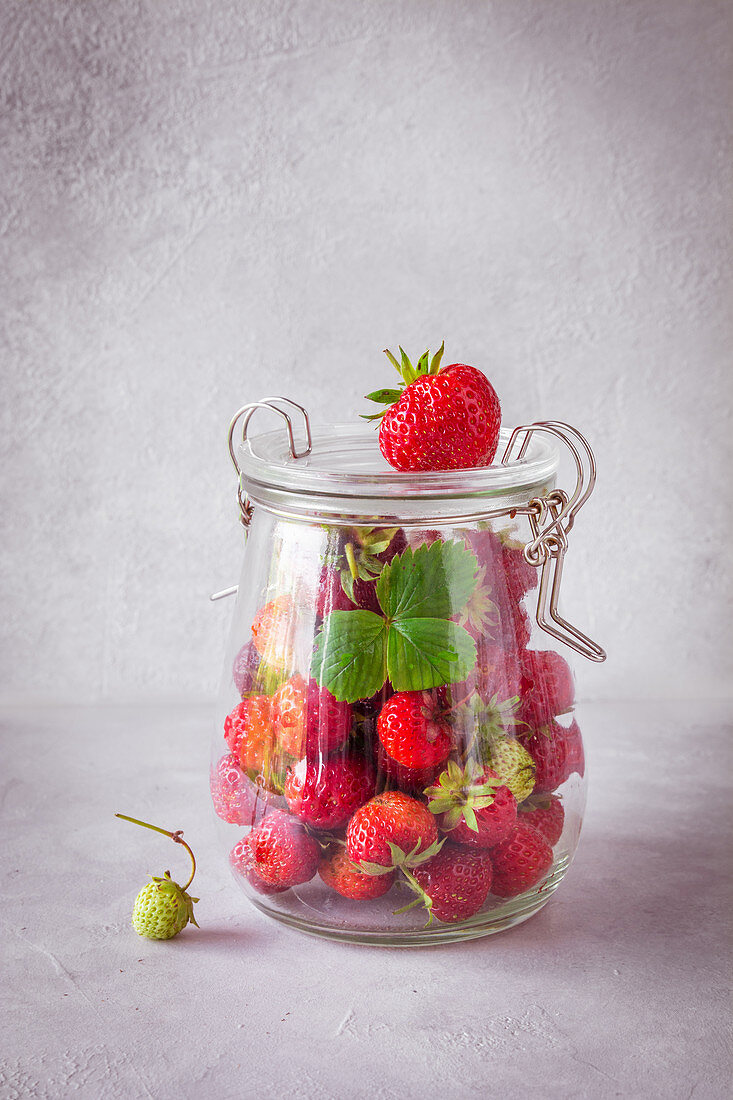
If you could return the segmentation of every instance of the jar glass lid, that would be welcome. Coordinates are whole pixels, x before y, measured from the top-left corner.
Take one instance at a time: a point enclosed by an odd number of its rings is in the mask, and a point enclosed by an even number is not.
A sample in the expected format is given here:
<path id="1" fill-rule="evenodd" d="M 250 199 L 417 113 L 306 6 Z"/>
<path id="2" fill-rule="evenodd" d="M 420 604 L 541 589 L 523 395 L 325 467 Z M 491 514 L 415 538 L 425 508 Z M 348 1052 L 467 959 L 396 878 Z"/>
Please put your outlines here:
<path id="1" fill-rule="evenodd" d="M 558 450 L 544 438 L 533 437 L 522 459 L 501 463 L 511 432 L 501 431 L 495 465 L 457 471 L 400 472 L 390 467 L 379 451 L 376 429 L 369 425 L 339 424 L 312 428 L 312 451 L 300 459 L 292 456 L 287 435 L 282 429 L 247 438 L 236 450 L 244 488 L 252 502 L 277 511 L 327 514 L 344 509 L 348 500 L 354 513 L 388 511 L 391 517 L 405 510 L 416 517 L 424 508 L 432 513 L 437 505 L 440 517 L 467 511 L 465 502 L 510 497 L 526 498 L 552 485 L 558 466 Z"/>

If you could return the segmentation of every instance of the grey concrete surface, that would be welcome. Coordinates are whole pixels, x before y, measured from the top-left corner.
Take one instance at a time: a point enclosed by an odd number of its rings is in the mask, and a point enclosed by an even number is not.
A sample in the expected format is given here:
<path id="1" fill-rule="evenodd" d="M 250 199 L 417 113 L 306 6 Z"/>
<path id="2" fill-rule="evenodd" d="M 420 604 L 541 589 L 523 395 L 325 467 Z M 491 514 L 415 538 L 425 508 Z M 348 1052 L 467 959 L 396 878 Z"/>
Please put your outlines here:
<path id="1" fill-rule="evenodd" d="M 141 1097 L 169 1100 L 397 1100 L 528 1097 L 556 1099 L 724 1100 L 730 1081 L 729 957 L 730 709 L 719 704 L 589 704 L 581 711 L 589 758 L 590 798 L 579 854 L 557 894 L 537 916 L 509 932 L 464 945 L 410 950 L 353 947 L 306 937 L 273 923 L 252 909 L 235 886 L 217 843 L 207 786 L 211 715 L 205 708 L 168 707 L 4 709 L 0 715 L 3 746 L 0 871 L 3 889 L 0 1096 L 4 1100 L 124 1100 Z M 165 839 L 112 818 L 117 810 L 184 831 L 198 857 L 199 931 L 192 927 L 168 943 L 144 941 L 128 925 L 132 901 L 150 873 L 185 873 L 186 855 Z"/>
<path id="2" fill-rule="evenodd" d="M 574 529 L 564 580 L 567 614 L 611 653 L 607 668 L 582 670 L 581 696 L 694 695 L 731 690 L 731 655 L 721 643 L 731 617 L 725 472 L 731 468 L 731 302 L 730 3 L 722 0 L 168 0 L 5 0 L 0 6 L 0 285 L 2 589 L 0 699 L 80 701 L 210 697 L 216 682 L 229 609 L 207 610 L 206 595 L 237 581 L 241 546 L 225 429 L 235 409 L 274 390 L 303 402 L 320 422 L 357 419 L 367 391 L 390 383 L 385 345 L 419 353 L 446 338 L 447 356 L 483 367 L 497 386 L 507 426 L 555 417 L 578 425 L 596 447 L 601 475 L 596 495 Z"/>

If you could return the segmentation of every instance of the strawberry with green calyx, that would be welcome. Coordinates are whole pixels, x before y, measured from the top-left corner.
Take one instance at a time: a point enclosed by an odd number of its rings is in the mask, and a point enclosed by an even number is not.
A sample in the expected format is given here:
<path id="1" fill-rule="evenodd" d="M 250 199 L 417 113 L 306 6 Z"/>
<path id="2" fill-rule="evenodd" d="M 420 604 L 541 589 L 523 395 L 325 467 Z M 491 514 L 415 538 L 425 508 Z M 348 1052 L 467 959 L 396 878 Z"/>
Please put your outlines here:
<path id="1" fill-rule="evenodd" d="M 431 924 L 434 917 L 445 923 L 454 923 L 467 919 L 482 908 L 490 891 L 492 880 L 492 864 L 489 852 L 481 849 L 470 850 L 446 843 L 434 857 L 415 868 L 407 878 L 409 886 L 417 896 L 412 902 L 395 912 L 402 913 L 422 903 L 428 913 L 427 927 Z"/>
<path id="2" fill-rule="evenodd" d="M 492 587 L 486 578 L 486 568 L 482 566 L 478 569 L 476 586 L 457 621 L 477 640 L 483 637 L 494 638 L 498 629 L 499 619 L 499 608 L 492 598 Z"/>
<path id="3" fill-rule="evenodd" d="M 356 811 L 349 822 L 346 834 L 346 849 L 351 860 L 362 867 L 379 867 L 381 874 L 408 860 L 412 862 L 437 842 L 437 828 L 435 819 L 425 803 L 400 791 L 384 791 L 371 799 Z"/>
<path id="4" fill-rule="evenodd" d="M 152 876 L 149 884 L 140 891 L 135 900 L 132 917 L 133 928 L 141 936 L 158 940 L 169 939 L 179 934 L 189 922 L 198 927 L 192 905 L 200 900 L 186 893 L 196 873 L 196 862 L 192 850 L 184 840 L 182 831 L 169 831 L 117 812 L 115 816 L 167 836 L 184 847 L 191 857 L 192 867 L 190 877 L 183 887 L 174 882 L 167 869 L 162 877 Z"/>
<path id="5" fill-rule="evenodd" d="M 562 834 L 564 825 L 564 810 L 562 799 L 557 795 L 545 794 L 533 795 L 524 801 L 519 807 L 519 820 L 526 821 L 545 836 L 549 843 L 554 846 L 559 840 Z"/>
<path id="6" fill-rule="evenodd" d="M 333 610 L 364 609 L 379 613 L 379 606 L 376 594 L 376 581 L 383 567 L 406 548 L 407 542 L 404 531 L 398 527 L 347 527 L 341 533 L 338 540 L 338 551 L 335 556 L 330 551 L 321 574 L 316 600 L 316 612 L 322 616 Z"/>
<path id="7" fill-rule="evenodd" d="M 482 372 L 467 364 L 455 363 L 441 368 L 442 346 L 433 358 L 427 350 L 414 367 L 401 347 L 401 363 L 389 351 L 385 352 L 401 378 L 398 388 L 377 390 L 368 395 L 368 399 L 389 407 L 365 420 L 381 420 L 379 428 L 379 446 L 384 457 L 394 468 L 404 471 L 464 469 L 490 465 L 497 448 L 501 415 L 499 400 L 493 387 Z"/>
<path id="8" fill-rule="evenodd" d="M 469 761 L 463 769 L 454 761 L 449 761 L 447 768 L 441 774 L 436 785 L 425 790 L 429 810 L 436 815 L 441 830 L 450 833 L 451 842 L 482 848 L 491 848 L 510 833 L 516 822 L 517 812 L 516 800 L 502 779 L 490 768 L 482 766 L 474 761 Z"/>
<path id="9" fill-rule="evenodd" d="M 321 862 L 318 869 L 319 876 L 325 884 L 343 896 L 352 900 L 372 900 L 382 896 L 390 890 L 396 877 L 396 871 L 387 869 L 385 873 L 373 874 L 353 862 L 349 857 L 344 847 L 335 845 Z"/>

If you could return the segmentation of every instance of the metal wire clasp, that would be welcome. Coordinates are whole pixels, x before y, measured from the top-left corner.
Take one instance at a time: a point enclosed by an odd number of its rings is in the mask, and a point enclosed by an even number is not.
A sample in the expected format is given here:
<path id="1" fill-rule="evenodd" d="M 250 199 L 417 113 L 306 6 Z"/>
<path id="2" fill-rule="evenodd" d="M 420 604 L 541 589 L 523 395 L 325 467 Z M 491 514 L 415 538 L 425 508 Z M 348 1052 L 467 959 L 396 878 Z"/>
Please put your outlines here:
<path id="1" fill-rule="evenodd" d="M 228 432 L 228 444 L 230 456 L 238 476 L 238 500 L 240 512 L 240 521 L 244 528 L 246 537 L 252 517 L 253 509 L 245 487 L 243 473 L 237 461 L 234 440 L 234 434 L 238 423 L 242 418 L 242 442 L 246 442 L 249 423 L 255 411 L 259 408 L 266 408 L 278 414 L 286 423 L 290 454 L 295 459 L 305 458 L 312 451 L 312 440 L 309 417 L 305 408 L 288 398 L 281 396 L 264 398 L 260 401 L 245 405 L 237 411 L 230 424 Z M 299 451 L 296 447 L 292 419 L 288 412 L 279 407 L 274 402 L 282 402 L 298 410 L 302 415 L 304 423 L 306 440 L 305 448 Z M 236 593 L 238 589 L 236 585 L 210 595 L 210 600 L 215 601 Z"/>
<path id="2" fill-rule="evenodd" d="M 288 434 L 290 454 L 295 459 L 306 457 L 312 451 L 312 441 L 309 418 L 305 408 L 288 398 L 280 396 L 264 398 L 260 401 L 248 404 L 239 409 L 231 421 L 228 433 L 228 443 L 230 456 L 238 476 L 238 499 L 240 510 L 240 521 L 247 530 L 252 519 L 252 507 L 244 485 L 243 474 L 237 461 L 234 443 L 234 434 L 238 421 L 243 417 L 241 442 L 246 442 L 249 423 L 255 411 L 259 408 L 267 408 L 276 413 L 285 420 Z M 302 415 L 305 427 L 306 439 L 306 446 L 304 450 L 298 451 L 295 443 L 292 420 L 288 412 L 278 407 L 274 402 L 282 402 L 298 410 Z"/>
<path id="3" fill-rule="evenodd" d="M 577 513 L 590 496 L 596 482 L 596 465 L 594 455 L 586 439 L 575 428 L 562 422 L 546 421 L 518 427 L 513 432 L 501 459 L 503 466 L 512 460 L 522 460 L 534 432 L 544 432 L 556 436 L 568 447 L 576 463 L 577 481 L 573 494 L 569 498 L 565 490 L 557 489 L 543 497 L 534 498 L 529 504 L 527 510 L 533 536 L 524 549 L 524 556 L 528 563 L 541 568 L 536 621 L 548 633 L 590 660 L 601 662 L 607 658 L 602 648 L 561 616 L 557 608 L 564 558 L 568 545 L 567 536 L 574 523 Z M 514 454 L 515 444 L 523 432 L 524 437 L 518 452 Z"/>

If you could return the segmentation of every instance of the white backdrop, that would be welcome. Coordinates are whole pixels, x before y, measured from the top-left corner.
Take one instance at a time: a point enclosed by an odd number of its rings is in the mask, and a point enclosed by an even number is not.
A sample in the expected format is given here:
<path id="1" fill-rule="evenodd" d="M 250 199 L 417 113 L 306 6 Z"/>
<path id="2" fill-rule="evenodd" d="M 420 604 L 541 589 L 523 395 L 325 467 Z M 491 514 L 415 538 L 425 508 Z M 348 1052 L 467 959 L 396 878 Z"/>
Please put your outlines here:
<path id="1" fill-rule="evenodd" d="M 207 603 L 208 592 L 237 581 L 241 553 L 234 480 L 224 442 L 227 422 L 238 405 L 275 390 L 301 400 L 321 422 L 364 412 L 363 393 L 390 380 L 381 348 L 399 343 L 417 353 L 446 339 L 447 359 L 471 362 L 488 372 L 502 399 L 506 424 L 559 417 L 579 426 L 596 446 L 599 486 L 573 532 L 565 580 L 565 611 L 610 651 L 606 666 L 578 665 L 581 694 L 590 697 L 720 694 L 731 689 L 728 504 L 730 467 L 731 227 L 729 131 L 731 6 L 723 0 L 400 0 L 284 2 L 4 0 L 0 14 L 2 316 L 3 387 L 2 698 L 60 700 L 206 698 L 217 686 L 231 605 Z"/>

